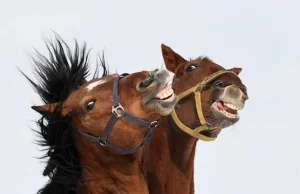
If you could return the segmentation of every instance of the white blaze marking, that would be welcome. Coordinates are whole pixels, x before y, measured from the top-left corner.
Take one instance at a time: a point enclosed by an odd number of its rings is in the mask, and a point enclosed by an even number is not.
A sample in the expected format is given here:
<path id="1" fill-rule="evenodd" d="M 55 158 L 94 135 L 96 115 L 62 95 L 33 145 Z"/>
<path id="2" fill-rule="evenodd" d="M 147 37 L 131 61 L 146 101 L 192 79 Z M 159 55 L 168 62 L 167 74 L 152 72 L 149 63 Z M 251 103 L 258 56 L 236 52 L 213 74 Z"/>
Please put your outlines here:
<path id="1" fill-rule="evenodd" d="M 88 90 L 89 91 L 93 89 L 95 87 L 102 84 L 106 83 L 108 81 L 105 79 L 101 79 L 103 80 L 99 80 L 95 82 L 91 83 L 87 86 L 86 87 Z"/>

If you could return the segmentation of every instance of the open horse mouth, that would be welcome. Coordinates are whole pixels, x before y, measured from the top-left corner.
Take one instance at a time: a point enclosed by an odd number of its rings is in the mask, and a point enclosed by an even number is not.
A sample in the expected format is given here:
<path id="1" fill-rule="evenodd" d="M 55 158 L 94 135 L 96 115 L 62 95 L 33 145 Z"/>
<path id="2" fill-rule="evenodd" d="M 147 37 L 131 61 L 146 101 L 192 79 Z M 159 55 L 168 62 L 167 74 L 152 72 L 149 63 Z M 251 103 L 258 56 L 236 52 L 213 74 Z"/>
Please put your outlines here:
<path id="1" fill-rule="evenodd" d="M 170 86 L 166 85 L 162 87 L 155 96 L 153 100 L 162 101 L 168 101 L 174 96 L 174 92 L 172 88 Z"/>
<path id="2" fill-rule="evenodd" d="M 176 100 L 176 95 L 175 95 L 173 90 L 170 86 L 166 85 L 157 90 L 155 96 L 149 100 L 146 104 L 146 105 L 150 103 L 157 103 L 161 105 L 163 107 L 167 108 L 173 105 Z"/>
<path id="3" fill-rule="evenodd" d="M 215 100 L 217 101 L 213 102 L 210 108 L 215 118 L 212 121 L 210 128 L 206 130 L 199 132 L 203 135 L 214 138 L 218 136 L 218 135 L 222 129 L 231 125 L 235 123 L 239 120 L 240 117 L 238 113 L 239 110 L 242 110 L 243 107 L 240 107 L 234 104 L 229 102 L 225 102 L 221 100 Z"/>
<path id="4" fill-rule="evenodd" d="M 242 110 L 243 107 L 240 107 L 234 104 L 229 102 L 225 102 L 220 100 L 216 100 L 211 106 L 211 108 L 218 112 L 225 117 L 229 118 L 230 119 L 238 119 L 239 117 L 238 111 L 241 110 Z"/>
<path id="5" fill-rule="evenodd" d="M 213 102 L 210 108 L 215 118 L 212 122 L 210 128 L 206 130 L 199 132 L 203 135 L 210 137 L 217 137 L 220 132 L 223 128 L 227 127 L 235 123 L 239 120 L 240 116 L 239 117 L 238 111 L 243 109 L 243 107 L 241 107 L 233 103 L 220 100 L 215 100 L 217 101 Z"/>
<path id="6" fill-rule="evenodd" d="M 142 83 L 142 85 L 148 85 L 148 92 L 143 101 L 146 107 L 154 109 L 155 111 L 163 116 L 170 114 L 174 107 L 177 101 L 177 96 L 175 95 L 173 89 L 167 84 L 170 82 L 171 78 L 167 70 L 159 70 L 155 71 L 152 77 L 148 78 L 145 83 Z"/>

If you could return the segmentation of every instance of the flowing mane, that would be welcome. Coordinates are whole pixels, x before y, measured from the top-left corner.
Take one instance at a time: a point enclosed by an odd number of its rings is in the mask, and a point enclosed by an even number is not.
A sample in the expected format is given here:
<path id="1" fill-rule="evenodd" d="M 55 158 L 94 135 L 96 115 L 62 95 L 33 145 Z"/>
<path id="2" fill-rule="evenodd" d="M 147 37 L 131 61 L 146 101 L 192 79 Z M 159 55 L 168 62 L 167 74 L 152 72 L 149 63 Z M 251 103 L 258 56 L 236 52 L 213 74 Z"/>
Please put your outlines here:
<path id="1" fill-rule="evenodd" d="M 33 62 L 35 66 L 34 72 L 38 81 L 36 83 L 23 73 L 32 85 L 34 89 L 39 95 L 45 104 L 57 102 L 63 102 L 71 93 L 79 88 L 85 81 L 90 72 L 89 61 L 89 52 L 86 48 L 86 43 L 81 48 L 75 39 L 75 50 L 72 52 L 69 46 L 57 35 L 54 41 L 45 41 L 49 54 L 48 59 L 37 51 L 33 58 Z M 42 175 L 50 177 L 50 181 L 43 188 L 38 191 L 39 194 L 66 193 L 71 194 L 75 193 L 79 185 L 78 183 L 82 182 L 81 167 L 71 132 L 73 127 L 68 116 L 64 117 L 61 114 L 61 107 L 59 104 L 52 115 L 43 115 L 37 122 L 38 127 L 41 128 L 37 131 L 40 139 L 36 141 L 41 146 L 45 147 L 46 153 L 41 159 L 47 159 L 47 164 Z M 102 77 L 109 75 L 108 69 L 105 63 L 103 54 L 100 59 L 93 77 L 96 78 L 99 74 L 99 68 L 103 69 Z"/>

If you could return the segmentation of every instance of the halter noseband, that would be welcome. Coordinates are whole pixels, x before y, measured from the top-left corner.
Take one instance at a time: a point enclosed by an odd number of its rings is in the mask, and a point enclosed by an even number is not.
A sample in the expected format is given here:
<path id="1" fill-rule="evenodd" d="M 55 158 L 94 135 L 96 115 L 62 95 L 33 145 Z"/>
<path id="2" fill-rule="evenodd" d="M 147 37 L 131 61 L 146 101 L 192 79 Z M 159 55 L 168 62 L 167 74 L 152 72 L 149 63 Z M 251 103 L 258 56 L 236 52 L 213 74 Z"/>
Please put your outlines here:
<path id="1" fill-rule="evenodd" d="M 174 108 L 172 112 L 171 111 L 171 115 L 175 123 L 181 130 L 194 137 L 198 139 L 200 139 L 204 141 L 212 141 L 216 139 L 216 137 L 209 137 L 202 134 L 199 132 L 209 129 L 210 124 L 206 122 L 206 121 L 203 114 L 201 102 L 201 93 L 204 88 L 206 85 L 214 80 L 224 74 L 232 74 L 236 75 L 233 71 L 227 70 L 221 70 L 219 71 L 214 73 L 207 77 L 201 82 L 195 86 L 185 91 L 178 95 L 178 101 L 192 94 L 195 94 L 196 111 L 201 125 L 200 126 L 193 129 L 190 128 L 181 122 L 177 115 L 177 114 Z"/>
<path id="2" fill-rule="evenodd" d="M 118 96 L 118 82 L 120 81 L 118 80 L 129 74 L 122 74 L 115 79 L 113 85 L 113 99 L 112 114 L 102 134 L 98 137 L 88 134 L 77 129 L 76 130 L 82 135 L 98 143 L 102 146 L 107 147 L 116 151 L 127 154 L 131 154 L 137 151 L 138 150 L 147 143 L 149 142 L 151 136 L 153 131 L 160 123 L 160 119 L 152 122 L 149 122 L 139 118 L 125 111 L 121 104 L 119 103 Z M 148 130 L 143 141 L 138 147 L 131 149 L 124 148 L 108 143 L 107 140 L 116 121 L 119 117 L 124 117 L 124 118 L 144 127 L 149 129 Z"/>

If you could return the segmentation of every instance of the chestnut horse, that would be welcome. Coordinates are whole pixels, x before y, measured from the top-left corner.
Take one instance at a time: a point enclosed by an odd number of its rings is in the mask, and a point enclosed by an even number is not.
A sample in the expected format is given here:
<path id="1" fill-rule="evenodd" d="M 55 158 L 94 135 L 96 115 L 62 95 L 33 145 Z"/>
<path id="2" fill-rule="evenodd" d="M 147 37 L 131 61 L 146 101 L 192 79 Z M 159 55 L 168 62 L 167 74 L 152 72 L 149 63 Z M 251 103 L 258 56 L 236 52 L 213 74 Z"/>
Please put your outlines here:
<path id="1" fill-rule="evenodd" d="M 178 100 L 179 106 L 172 111 L 171 115 L 164 117 L 160 126 L 153 134 L 151 140 L 144 150 L 143 161 L 143 166 L 147 174 L 147 180 L 150 194 L 189 194 L 194 193 L 194 184 L 193 180 L 195 151 L 197 140 L 200 139 L 207 141 L 211 141 L 215 139 L 221 130 L 234 124 L 239 120 L 238 110 L 242 109 L 246 100 L 248 99 L 247 90 L 238 76 L 242 69 L 240 68 L 234 68 L 226 70 L 206 57 L 200 57 L 196 59 L 188 61 L 183 58 L 168 47 L 162 44 L 162 52 L 165 64 L 168 70 L 176 74 L 174 75 L 172 86 L 174 93 L 178 95 Z"/>
<path id="2" fill-rule="evenodd" d="M 158 124 L 160 117 L 170 113 L 177 101 L 177 97 L 167 85 L 170 78 L 167 70 L 144 71 L 136 73 L 119 75 L 115 74 L 109 75 L 103 57 L 100 61 L 104 72 L 101 78 L 95 78 L 90 81 L 85 80 L 89 73 L 88 56 L 85 45 L 81 49 L 76 41 L 74 53 L 61 38 L 57 37 L 54 42 L 48 42 L 47 47 L 50 53 L 49 59 L 38 53 L 34 60 L 37 77 L 40 83 L 35 83 L 26 76 L 45 104 L 31 107 L 42 115 L 38 123 L 40 129 L 39 133 L 41 137 L 39 144 L 47 147 L 47 153 L 44 158 L 49 158 L 43 176 L 50 176 L 50 180 L 38 193 L 46 194 L 85 193 L 145 194 L 149 192 L 140 163 L 139 158 L 142 146 L 148 142 L 153 130 Z"/>

